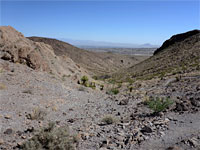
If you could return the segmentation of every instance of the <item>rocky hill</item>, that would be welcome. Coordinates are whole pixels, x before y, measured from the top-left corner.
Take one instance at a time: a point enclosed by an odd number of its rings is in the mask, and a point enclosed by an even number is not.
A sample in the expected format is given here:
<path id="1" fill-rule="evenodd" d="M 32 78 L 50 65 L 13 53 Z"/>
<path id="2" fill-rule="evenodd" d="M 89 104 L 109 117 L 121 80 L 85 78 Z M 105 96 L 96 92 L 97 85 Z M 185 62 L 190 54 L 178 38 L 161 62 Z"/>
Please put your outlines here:
<path id="1" fill-rule="evenodd" d="M 23 34 L 17 31 L 13 28 L 9 26 L 4 26 L 0 27 L 0 58 L 11 62 L 16 63 L 24 64 L 31 68 L 35 70 L 44 71 L 53 74 L 58 77 L 67 76 L 77 78 L 77 76 L 81 76 L 87 72 L 84 69 L 80 68 L 80 66 L 73 62 L 73 61 L 70 57 L 66 56 L 59 56 L 55 55 L 53 48 L 49 45 L 41 42 L 35 42 L 24 37 Z"/>
<path id="2" fill-rule="evenodd" d="M 133 79 L 135 78 L 139 79 L 150 79 L 156 77 L 163 77 L 167 75 L 174 74 L 176 74 L 194 71 L 196 70 L 200 70 L 200 31 L 198 30 L 194 30 L 188 32 L 172 36 L 169 40 L 165 41 L 161 47 L 155 51 L 155 52 L 153 56 L 138 64 L 131 67 L 127 70 L 124 70 L 115 75 L 119 78 L 128 76 Z M 123 75 L 125 71 L 127 75 Z"/>
<path id="3" fill-rule="evenodd" d="M 52 46 L 56 55 L 61 56 L 67 56 L 69 57 L 75 62 L 84 68 L 88 70 L 90 74 L 95 75 L 100 75 L 108 73 L 112 73 L 117 71 L 123 68 L 126 68 L 136 64 L 147 58 L 148 57 L 142 56 L 132 56 L 115 54 L 111 53 L 101 52 L 93 52 L 81 49 L 64 42 L 54 39 L 38 37 L 27 37 L 30 39 L 36 42 L 43 42 Z"/>

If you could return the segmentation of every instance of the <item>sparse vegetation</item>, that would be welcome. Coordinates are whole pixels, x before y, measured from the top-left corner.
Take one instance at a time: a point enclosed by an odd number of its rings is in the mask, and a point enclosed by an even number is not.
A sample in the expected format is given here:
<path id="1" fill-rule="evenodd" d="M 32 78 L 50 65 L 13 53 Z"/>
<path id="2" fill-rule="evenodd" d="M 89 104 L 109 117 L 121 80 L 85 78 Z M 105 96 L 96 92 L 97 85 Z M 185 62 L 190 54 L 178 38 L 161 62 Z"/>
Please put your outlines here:
<path id="1" fill-rule="evenodd" d="M 49 123 L 49 126 L 42 129 L 41 130 L 40 132 L 36 134 L 30 139 L 22 144 L 23 145 L 18 148 L 25 150 L 46 150 L 44 149 L 53 150 L 75 150 L 75 145 L 78 141 L 76 137 L 69 134 L 69 130 L 67 126 L 60 127 L 56 127 L 54 123 Z"/>
<path id="2" fill-rule="evenodd" d="M 84 87 L 89 87 L 93 89 L 96 89 L 96 83 L 94 82 L 89 82 L 89 80 L 87 76 L 83 76 L 81 79 L 81 83 L 79 80 L 78 83 L 79 84 L 86 86 Z"/>
<path id="3" fill-rule="evenodd" d="M 89 85 L 89 87 L 93 88 L 91 89 L 96 89 L 96 85 L 95 82 L 90 82 Z"/>
<path id="4" fill-rule="evenodd" d="M 108 125 L 111 124 L 113 124 L 115 121 L 114 117 L 110 115 L 106 116 L 102 119 L 102 122 Z"/>
<path id="5" fill-rule="evenodd" d="M 108 91 L 106 93 L 110 95 L 114 95 L 112 94 L 116 95 L 120 92 L 119 91 L 117 88 L 113 88 Z"/>
<path id="6" fill-rule="evenodd" d="M 33 120 L 43 120 L 44 118 L 47 114 L 45 111 L 39 108 L 35 108 L 32 112 L 33 113 L 27 114 L 27 118 Z"/>
<path id="7" fill-rule="evenodd" d="M 91 77 L 95 80 L 98 80 L 98 77 L 96 76 Z"/>
<path id="8" fill-rule="evenodd" d="M 88 80 L 88 77 L 87 76 L 83 76 L 81 79 L 82 83 L 82 85 L 86 85 Z"/>
<path id="9" fill-rule="evenodd" d="M 158 113 L 163 111 L 171 105 L 173 104 L 173 101 L 171 99 L 167 98 L 165 98 L 153 97 L 145 101 L 145 103 L 148 107 L 154 111 L 154 113 Z"/>

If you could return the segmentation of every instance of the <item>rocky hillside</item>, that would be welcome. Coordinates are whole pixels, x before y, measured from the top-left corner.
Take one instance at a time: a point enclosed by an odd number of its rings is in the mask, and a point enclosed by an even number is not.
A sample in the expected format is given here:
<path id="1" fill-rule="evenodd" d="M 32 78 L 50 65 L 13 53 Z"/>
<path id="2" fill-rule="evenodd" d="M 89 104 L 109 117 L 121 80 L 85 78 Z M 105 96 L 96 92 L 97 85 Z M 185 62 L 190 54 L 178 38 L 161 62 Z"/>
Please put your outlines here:
<path id="1" fill-rule="evenodd" d="M 200 31 L 198 30 L 188 32 L 172 36 L 169 40 L 165 41 L 161 47 L 155 51 L 154 55 L 148 59 L 138 64 L 131 67 L 127 70 L 124 70 L 114 75 L 116 75 L 118 79 L 125 77 L 123 76 L 128 76 L 131 78 L 150 79 L 156 77 L 161 77 L 172 74 L 176 74 L 194 71 L 196 70 L 200 70 Z M 124 75 L 124 72 L 128 73 L 126 74 L 128 75 Z"/>
<path id="2" fill-rule="evenodd" d="M 65 42 L 60 41 L 55 39 L 46 38 L 38 37 L 30 37 L 28 38 L 36 42 L 43 42 L 52 46 L 56 55 L 61 56 L 68 56 L 75 62 L 84 68 L 90 71 L 90 74 L 96 74 L 101 75 L 107 73 L 112 73 L 117 71 L 123 68 L 126 68 L 136 64 L 147 58 L 148 57 L 142 56 L 132 56 L 115 54 L 111 53 L 101 52 L 93 52 L 84 50 L 71 45 Z"/>
<path id="3" fill-rule="evenodd" d="M 17 31 L 13 28 L 9 26 L 1 26 L 0 29 L 0 58 L 11 62 L 16 63 L 24 64 L 33 69 L 40 71 L 45 71 L 49 73 L 53 74 L 58 77 L 67 76 L 77 78 L 77 76 L 81 76 L 82 74 L 86 74 L 84 70 L 80 68 L 80 66 L 73 62 L 73 61 L 70 57 L 66 56 L 59 56 L 55 55 L 53 48 L 49 45 L 41 42 L 35 42 L 24 37 L 23 34 Z"/>

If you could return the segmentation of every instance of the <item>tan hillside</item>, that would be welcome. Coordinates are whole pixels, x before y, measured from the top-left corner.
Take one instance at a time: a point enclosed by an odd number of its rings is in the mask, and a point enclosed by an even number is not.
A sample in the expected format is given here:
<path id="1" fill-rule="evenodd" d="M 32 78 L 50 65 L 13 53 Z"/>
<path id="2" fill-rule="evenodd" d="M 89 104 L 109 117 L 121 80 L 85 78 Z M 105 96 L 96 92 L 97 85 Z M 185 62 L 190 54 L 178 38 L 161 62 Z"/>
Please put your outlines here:
<path id="1" fill-rule="evenodd" d="M 108 73 L 112 73 L 117 71 L 120 69 L 129 67 L 134 65 L 138 63 L 147 58 L 146 56 L 130 56 L 117 54 L 101 52 L 93 52 L 81 49 L 64 42 L 54 39 L 38 37 L 29 37 L 29 39 L 30 39 L 37 42 L 43 42 L 52 46 L 56 55 L 61 56 L 65 55 L 68 56 L 75 62 L 81 66 L 87 69 L 92 74 L 100 74 L 100 75 Z"/>
<path id="2" fill-rule="evenodd" d="M 188 32 L 172 36 L 170 39 L 163 43 L 163 44 L 160 48 L 156 50 L 153 56 L 138 64 L 131 67 L 127 70 L 120 71 L 120 72 L 114 75 L 115 77 L 120 78 L 128 77 L 135 78 L 146 79 L 150 79 L 154 77 L 161 77 L 172 74 L 182 73 L 189 72 L 197 70 L 200 70 L 200 31 L 198 30 L 194 30 Z M 127 76 L 124 76 L 124 72 L 126 72 Z"/>
<path id="3" fill-rule="evenodd" d="M 72 60 L 72 59 L 66 56 L 56 56 L 53 49 L 50 45 L 43 43 L 39 42 L 35 42 L 24 37 L 21 33 L 17 31 L 13 28 L 9 26 L 1 26 L 0 29 L 0 58 L 16 63 L 19 63 L 24 64 L 35 70 L 45 71 L 55 75 L 58 76 L 62 77 L 63 75 L 70 76 L 80 76 L 84 71 L 77 65 Z"/>

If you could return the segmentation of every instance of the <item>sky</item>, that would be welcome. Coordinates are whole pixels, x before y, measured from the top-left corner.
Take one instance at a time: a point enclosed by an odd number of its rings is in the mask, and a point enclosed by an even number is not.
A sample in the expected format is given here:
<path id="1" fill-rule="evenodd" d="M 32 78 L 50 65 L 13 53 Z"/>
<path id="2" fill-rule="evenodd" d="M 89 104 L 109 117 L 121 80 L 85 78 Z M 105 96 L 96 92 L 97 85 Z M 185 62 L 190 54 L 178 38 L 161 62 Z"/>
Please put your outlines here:
<path id="1" fill-rule="evenodd" d="M 95 0 L 86 1 L 82 0 L 70 1 L 66 0 L 58 1 L 53 0 L 49 1 L 45 0 L 41 1 L 15 1 L 9 0 L 5 1 L 0 0 L 0 25 L 9 25 L 21 32 L 26 36 L 38 36 L 56 38 L 66 38 L 78 40 L 88 40 L 112 42 L 140 44 L 147 43 L 158 45 L 162 44 L 167 39 L 173 35 L 191 30 L 200 28 L 200 1 L 184 0 L 173 1 L 173 0 L 161 0 L 154 1 L 148 0 L 138 1 L 134 0 L 130 1 L 122 0 L 115 1 Z"/>

